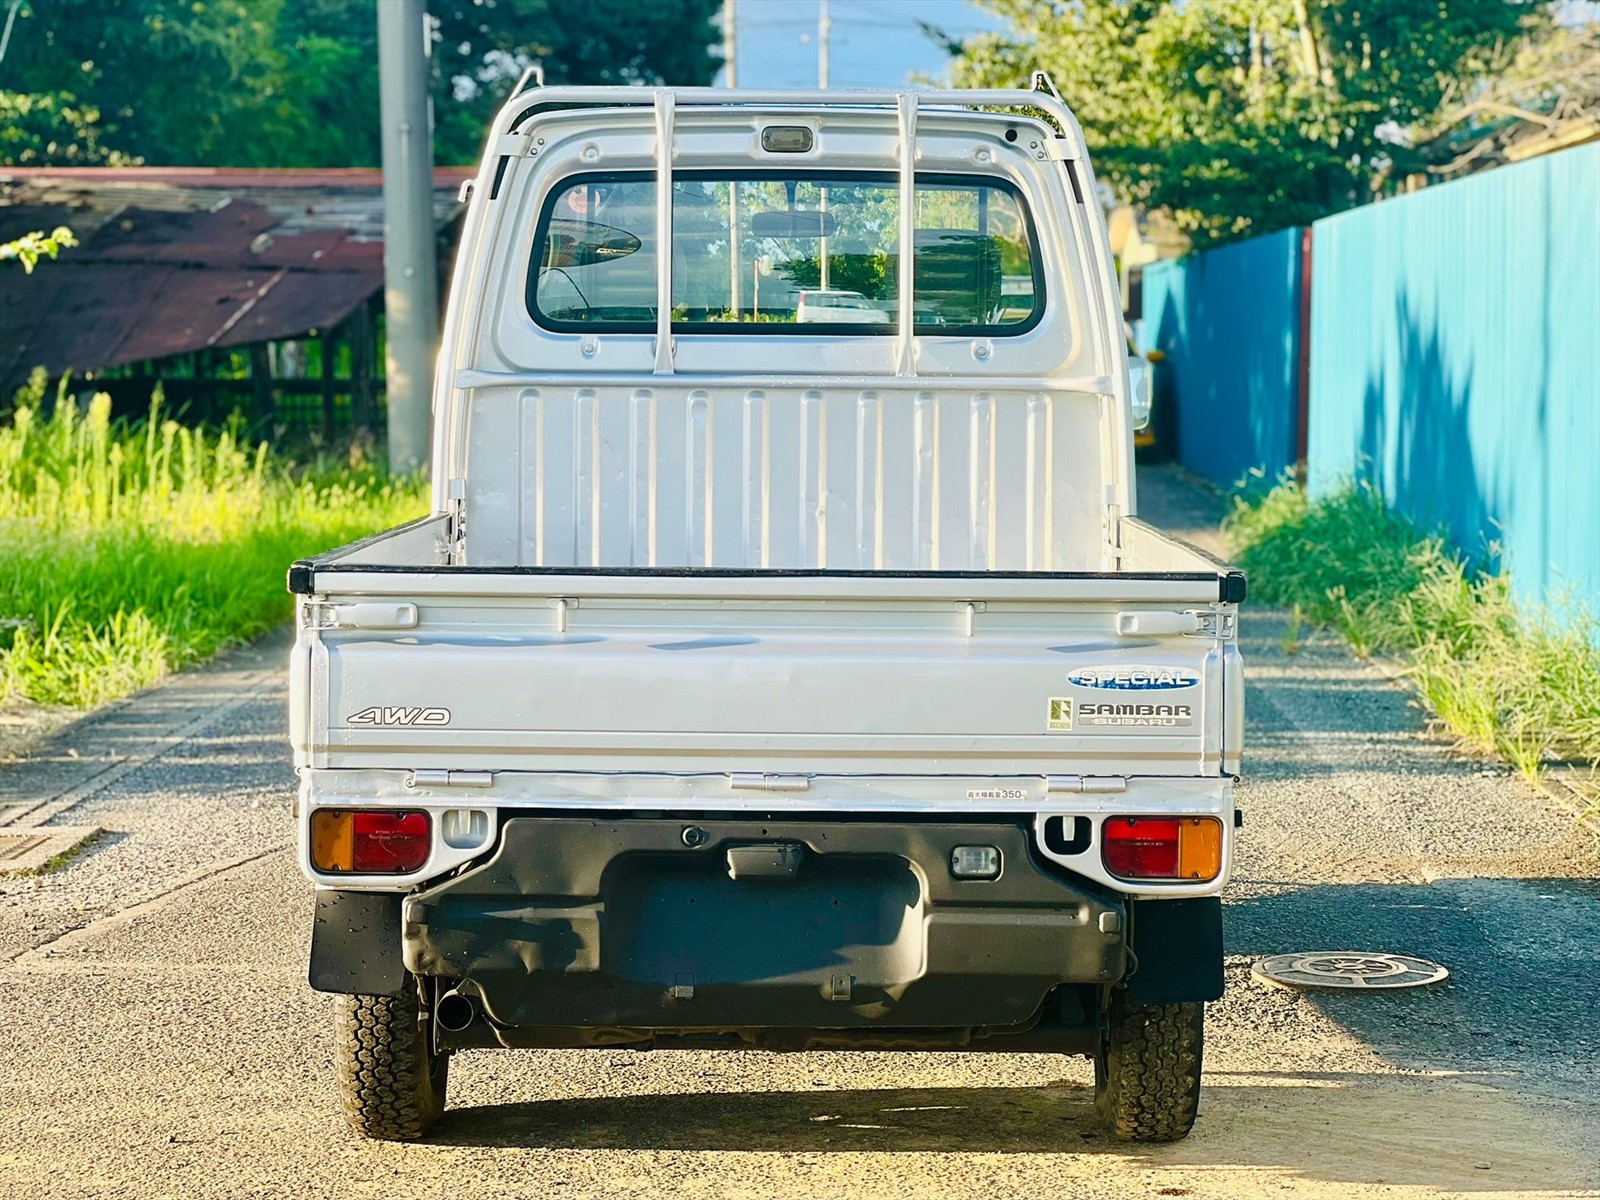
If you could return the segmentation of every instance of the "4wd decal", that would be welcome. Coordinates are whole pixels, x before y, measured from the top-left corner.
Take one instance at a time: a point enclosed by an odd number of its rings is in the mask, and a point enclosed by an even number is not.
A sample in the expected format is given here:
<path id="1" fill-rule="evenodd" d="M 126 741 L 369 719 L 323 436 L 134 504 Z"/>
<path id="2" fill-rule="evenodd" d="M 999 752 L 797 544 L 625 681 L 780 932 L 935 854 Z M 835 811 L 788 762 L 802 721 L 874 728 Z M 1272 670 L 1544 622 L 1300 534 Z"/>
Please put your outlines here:
<path id="1" fill-rule="evenodd" d="M 1104 703 L 1093 702 L 1077 704 L 1078 723 L 1083 726 L 1112 727 L 1189 727 L 1194 723 L 1192 706 L 1185 704 L 1134 703 Z"/>
<path id="2" fill-rule="evenodd" d="M 1119 666 L 1084 667 L 1068 674 L 1069 682 L 1079 687 L 1136 691 L 1185 689 L 1198 686 L 1200 679 L 1198 672 L 1185 668 L 1158 666 Z"/>
<path id="3" fill-rule="evenodd" d="M 392 727 L 415 726 L 441 726 L 450 724 L 451 714 L 448 709 L 433 707 L 380 707 L 374 706 L 363 709 L 347 717 L 347 724 L 355 726 L 381 726 Z"/>

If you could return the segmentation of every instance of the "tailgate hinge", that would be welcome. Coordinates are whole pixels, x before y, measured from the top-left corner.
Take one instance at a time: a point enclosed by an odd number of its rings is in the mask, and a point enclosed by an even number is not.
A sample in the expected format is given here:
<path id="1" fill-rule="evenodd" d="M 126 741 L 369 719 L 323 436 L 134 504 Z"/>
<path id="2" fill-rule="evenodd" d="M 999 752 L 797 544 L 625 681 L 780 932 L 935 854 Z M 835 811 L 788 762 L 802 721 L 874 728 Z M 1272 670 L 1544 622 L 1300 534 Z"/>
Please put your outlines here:
<path id="1" fill-rule="evenodd" d="M 1119 776 L 1047 775 L 1046 780 L 1046 792 L 1094 793 L 1119 793 L 1126 792 L 1128 785 L 1127 777 Z"/>
<path id="2" fill-rule="evenodd" d="M 811 777 L 800 774 L 769 774 L 757 772 L 732 772 L 729 777 L 732 789 L 746 789 L 768 791 L 808 791 L 811 785 Z"/>
<path id="3" fill-rule="evenodd" d="M 412 769 L 404 785 L 409 789 L 421 787 L 440 788 L 458 787 L 487 788 L 494 786 L 494 771 L 427 768 Z"/>

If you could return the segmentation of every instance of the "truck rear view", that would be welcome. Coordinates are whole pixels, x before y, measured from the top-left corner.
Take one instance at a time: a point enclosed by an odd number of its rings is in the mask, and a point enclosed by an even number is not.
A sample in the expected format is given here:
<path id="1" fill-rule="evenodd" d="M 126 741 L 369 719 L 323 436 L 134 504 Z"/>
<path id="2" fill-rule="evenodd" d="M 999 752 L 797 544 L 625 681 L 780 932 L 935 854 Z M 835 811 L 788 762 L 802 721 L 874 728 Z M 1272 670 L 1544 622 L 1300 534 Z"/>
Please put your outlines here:
<path id="1" fill-rule="evenodd" d="M 1094 1057 L 1100 1110 L 1120 1137 L 1167 1141 L 1189 1132 L 1199 1096 L 1203 1003 L 1221 995 L 1221 890 L 1230 868 L 1243 684 L 1234 634 L 1243 576 L 1136 520 L 1131 445 L 1141 363 L 1129 361 L 1095 186 L 1075 121 L 1051 92 L 792 93 L 572 88 L 516 96 L 497 119 L 469 204 L 436 380 L 432 516 L 290 568 L 299 611 L 291 696 L 302 867 L 318 888 L 311 985 L 341 995 L 339 1068 L 348 1117 L 371 1137 L 420 1137 L 442 1110 L 451 1052 L 478 1047 L 1054 1051 Z"/>

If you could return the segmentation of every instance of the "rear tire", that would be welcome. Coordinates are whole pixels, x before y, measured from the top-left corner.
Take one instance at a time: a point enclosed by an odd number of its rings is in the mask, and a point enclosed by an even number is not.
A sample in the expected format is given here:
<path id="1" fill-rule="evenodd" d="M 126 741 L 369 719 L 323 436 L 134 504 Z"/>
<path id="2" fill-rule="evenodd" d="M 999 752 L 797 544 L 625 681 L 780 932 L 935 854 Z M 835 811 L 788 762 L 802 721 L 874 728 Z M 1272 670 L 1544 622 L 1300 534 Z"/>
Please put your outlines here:
<path id="1" fill-rule="evenodd" d="M 445 1104 L 449 1056 L 434 1053 L 431 1031 L 423 1024 L 415 980 L 408 976 L 406 990 L 399 996 L 369 995 L 340 995 L 336 1011 L 336 1064 L 342 1106 L 347 1123 L 358 1133 L 373 1139 L 397 1141 L 420 1139 L 441 1115 Z"/>
<path id="2" fill-rule="evenodd" d="M 1096 1060 L 1096 1107 L 1104 1123 L 1117 1138 L 1128 1141 L 1160 1143 L 1180 1140 L 1190 1132 L 1197 1114 L 1202 1070 L 1204 1006 L 1200 1003 L 1141 1004 L 1131 1000 L 1120 988 L 1112 996 L 1107 1032 Z"/>

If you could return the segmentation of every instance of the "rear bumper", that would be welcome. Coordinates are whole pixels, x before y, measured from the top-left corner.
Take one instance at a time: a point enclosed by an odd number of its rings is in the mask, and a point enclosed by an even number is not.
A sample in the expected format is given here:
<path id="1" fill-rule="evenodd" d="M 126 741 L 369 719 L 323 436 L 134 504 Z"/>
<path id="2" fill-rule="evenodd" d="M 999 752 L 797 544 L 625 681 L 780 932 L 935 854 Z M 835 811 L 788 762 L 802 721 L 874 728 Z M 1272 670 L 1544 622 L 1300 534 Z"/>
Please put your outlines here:
<path id="1" fill-rule="evenodd" d="M 1078 984 L 1102 987 L 1123 977 L 1127 912 L 1122 899 L 1035 857 L 1031 831 L 1024 824 L 542 817 L 507 818 L 495 853 L 480 867 L 405 898 L 400 931 L 405 964 L 413 974 L 451 982 L 476 1002 L 480 1017 L 455 1043 L 542 1045 L 648 1044 L 714 1038 L 759 1045 L 962 1043 L 987 1031 L 1021 1033 L 1044 1024 L 1087 1029 L 1098 1021 Z M 999 878 L 984 881 L 953 878 L 950 852 L 958 845 L 995 845 L 1003 862 Z M 731 847 L 764 848 L 730 858 Z"/>

